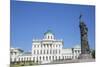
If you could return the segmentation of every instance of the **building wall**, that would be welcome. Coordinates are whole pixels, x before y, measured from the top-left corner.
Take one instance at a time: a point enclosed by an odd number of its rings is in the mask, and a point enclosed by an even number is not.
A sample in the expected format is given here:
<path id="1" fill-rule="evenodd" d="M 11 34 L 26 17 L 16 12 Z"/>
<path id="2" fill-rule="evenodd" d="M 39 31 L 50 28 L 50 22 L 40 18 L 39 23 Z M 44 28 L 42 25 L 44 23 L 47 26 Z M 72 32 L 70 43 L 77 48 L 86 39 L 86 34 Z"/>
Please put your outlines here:
<path id="1" fill-rule="evenodd" d="M 39 40 L 40 39 L 34 39 L 32 42 L 32 52 L 29 54 L 21 53 L 19 50 L 15 49 L 11 49 L 11 62 L 15 62 L 16 60 L 16 62 L 23 61 L 32 61 L 40 63 L 47 63 L 57 60 L 58 61 L 59 60 L 63 60 L 61 59 L 66 60 L 77 59 L 81 52 L 81 48 L 78 46 L 73 47 L 75 48 L 63 48 L 63 40 L 56 39 L 52 33 L 51 32 L 47 32 L 44 34 L 44 38 Z"/>
<path id="2" fill-rule="evenodd" d="M 61 56 L 62 52 L 62 48 L 63 46 L 62 41 L 53 41 L 49 40 L 51 41 L 47 40 L 49 41 L 42 41 L 34 42 L 33 40 L 32 52 L 32 56 L 35 57 L 36 60 L 34 61 L 48 61 L 48 62 L 59 59 L 60 57 L 61 59 L 62 54 Z M 37 58 L 39 59 L 36 59 Z M 41 58 L 41 59 L 40 60 L 40 58 Z"/>

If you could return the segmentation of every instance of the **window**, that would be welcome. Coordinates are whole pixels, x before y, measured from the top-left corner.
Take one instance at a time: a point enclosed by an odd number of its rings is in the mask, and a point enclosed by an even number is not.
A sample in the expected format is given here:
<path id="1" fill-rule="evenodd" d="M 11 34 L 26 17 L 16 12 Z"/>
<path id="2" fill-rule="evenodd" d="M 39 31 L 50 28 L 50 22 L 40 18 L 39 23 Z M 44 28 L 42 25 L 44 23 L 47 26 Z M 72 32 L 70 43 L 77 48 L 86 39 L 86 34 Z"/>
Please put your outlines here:
<path id="1" fill-rule="evenodd" d="M 23 58 L 21 58 L 21 61 L 23 61 Z"/>
<path id="2" fill-rule="evenodd" d="M 52 48 L 52 44 L 50 44 L 51 49 Z"/>
<path id="3" fill-rule="evenodd" d="M 10 52 L 12 56 L 12 54 L 14 53 Z"/>
<path id="4" fill-rule="evenodd" d="M 18 60 L 20 61 L 20 57 Z"/>
<path id="5" fill-rule="evenodd" d="M 40 59 L 41 61 L 41 57 L 40 55 Z"/>
<path id="6" fill-rule="evenodd" d="M 44 49 L 44 53 L 45 55 L 45 51 Z"/>
<path id="7" fill-rule="evenodd" d="M 33 46 L 36 47 L 36 45 Z"/>
<path id="8" fill-rule="evenodd" d="M 49 40 L 49 35 L 48 38 Z"/>
<path id="9" fill-rule="evenodd" d="M 46 60 L 48 60 L 48 56 L 46 56 Z"/>
<path id="10" fill-rule="evenodd" d="M 31 61 L 31 56 L 30 59 Z"/>
<path id="11" fill-rule="evenodd" d="M 33 57 L 33 63 L 35 61 L 35 57 Z"/>
<path id="12" fill-rule="evenodd" d="M 27 56 L 27 60 L 28 62 L 28 58 Z"/>
<path id="13" fill-rule="evenodd" d="M 63 58 L 64 60 L 64 55 Z"/>
<path id="14" fill-rule="evenodd" d="M 77 56 L 74 57 L 77 58 Z"/>
<path id="15" fill-rule="evenodd" d="M 45 57 L 43 55 L 43 61 Z"/>
<path id="16" fill-rule="evenodd" d="M 51 38 L 52 40 L 52 35 Z"/>
<path id="17" fill-rule="evenodd" d="M 53 55 L 55 52 L 55 50 L 53 50 Z"/>
<path id="18" fill-rule="evenodd" d="M 80 53 L 80 50 L 78 50 L 78 53 Z"/>
<path id="19" fill-rule="evenodd" d="M 35 55 L 35 51 L 34 49 L 34 53 Z"/>
<path id="20" fill-rule="evenodd" d="M 53 61 L 54 60 L 54 56 L 52 56 Z"/>
<path id="21" fill-rule="evenodd" d="M 59 46 L 60 48 L 60 43 Z"/>
<path id="22" fill-rule="evenodd" d="M 17 53 L 18 52 L 15 52 L 15 56 Z"/>
<path id="23" fill-rule="evenodd" d="M 38 56 L 37 58 L 37 63 L 38 61 Z"/>
<path id="24" fill-rule="evenodd" d="M 52 54 L 52 50 L 50 50 L 50 54 Z"/>
<path id="25" fill-rule="evenodd" d="M 75 50 L 75 53 L 77 53 L 77 50 Z"/>
<path id="26" fill-rule="evenodd" d="M 40 53 L 41 55 L 42 53 L 42 49 Z"/>
<path id="27" fill-rule="evenodd" d="M 47 54 L 49 54 L 49 50 L 47 50 Z"/>
<path id="28" fill-rule="evenodd" d="M 65 58 L 66 60 L 66 55 Z"/>
<path id="29" fill-rule="evenodd" d="M 48 49 L 49 48 L 49 44 L 47 44 Z"/>
<path id="30" fill-rule="evenodd" d="M 57 45 L 56 46 L 57 48 Z"/>
<path id="31" fill-rule="evenodd" d="M 36 46 L 39 47 L 39 45 Z"/>
<path id="32" fill-rule="evenodd" d="M 25 58 L 24 56 L 24 60 L 25 62 Z"/>
<path id="33" fill-rule="evenodd" d="M 60 51 L 59 49 L 59 53 L 60 55 Z"/>
<path id="34" fill-rule="evenodd" d="M 37 54 L 39 54 L 39 51 L 37 49 Z"/>
<path id="35" fill-rule="evenodd" d="M 49 56 L 49 60 L 51 60 L 51 56 Z"/>
<path id="36" fill-rule="evenodd" d="M 44 46 L 45 47 L 46 47 L 45 43 Z"/>
<path id="37" fill-rule="evenodd" d="M 59 55 L 59 59 L 60 61 L 60 57 Z"/>
<path id="38" fill-rule="evenodd" d="M 57 57 L 56 55 L 56 59 L 57 61 Z"/>
<path id="39" fill-rule="evenodd" d="M 56 49 L 56 53 L 57 55 L 57 51 Z"/>
<path id="40" fill-rule="evenodd" d="M 42 44 L 41 47 L 42 49 Z"/>

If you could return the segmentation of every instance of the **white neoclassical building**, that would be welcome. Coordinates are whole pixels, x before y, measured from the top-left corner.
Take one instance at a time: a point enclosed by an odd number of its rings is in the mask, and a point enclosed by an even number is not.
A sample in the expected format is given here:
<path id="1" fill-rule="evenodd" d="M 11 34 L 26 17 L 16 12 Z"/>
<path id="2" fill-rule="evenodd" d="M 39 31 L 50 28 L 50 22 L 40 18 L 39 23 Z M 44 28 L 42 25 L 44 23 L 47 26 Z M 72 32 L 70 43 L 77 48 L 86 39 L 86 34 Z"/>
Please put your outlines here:
<path id="1" fill-rule="evenodd" d="M 81 52 L 81 48 L 80 45 L 76 45 L 75 47 L 71 48 L 63 48 L 63 46 L 64 44 L 62 39 L 56 39 L 53 33 L 49 30 L 50 31 L 45 32 L 44 35 L 43 39 L 33 39 L 32 44 L 32 51 L 30 52 L 23 52 L 21 49 L 11 48 L 11 62 L 17 62 L 24 61 L 22 62 L 27 61 L 31 61 L 42 64 L 45 63 L 49 63 L 54 61 L 65 60 L 77 59 Z"/>

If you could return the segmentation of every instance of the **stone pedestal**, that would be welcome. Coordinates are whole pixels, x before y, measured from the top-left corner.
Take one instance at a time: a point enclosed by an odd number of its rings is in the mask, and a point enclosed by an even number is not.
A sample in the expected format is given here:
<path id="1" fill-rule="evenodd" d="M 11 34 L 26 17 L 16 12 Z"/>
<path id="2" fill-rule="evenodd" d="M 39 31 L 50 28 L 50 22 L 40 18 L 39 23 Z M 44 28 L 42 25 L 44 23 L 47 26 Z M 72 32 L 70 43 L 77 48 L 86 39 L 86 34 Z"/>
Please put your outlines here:
<path id="1" fill-rule="evenodd" d="M 92 55 L 90 54 L 80 54 L 79 59 L 92 59 Z"/>

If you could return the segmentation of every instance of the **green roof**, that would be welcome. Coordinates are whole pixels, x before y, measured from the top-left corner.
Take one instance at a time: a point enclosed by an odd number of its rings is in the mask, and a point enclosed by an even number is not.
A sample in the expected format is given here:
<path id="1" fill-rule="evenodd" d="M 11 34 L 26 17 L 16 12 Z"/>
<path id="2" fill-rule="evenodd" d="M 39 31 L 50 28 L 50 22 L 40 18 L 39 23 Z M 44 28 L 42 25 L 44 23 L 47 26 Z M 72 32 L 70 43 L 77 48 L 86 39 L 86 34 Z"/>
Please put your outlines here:
<path id="1" fill-rule="evenodd" d="M 48 31 L 43 34 L 45 35 L 50 33 L 51 34 L 53 34 L 51 30 L 48 30 Z"/>

